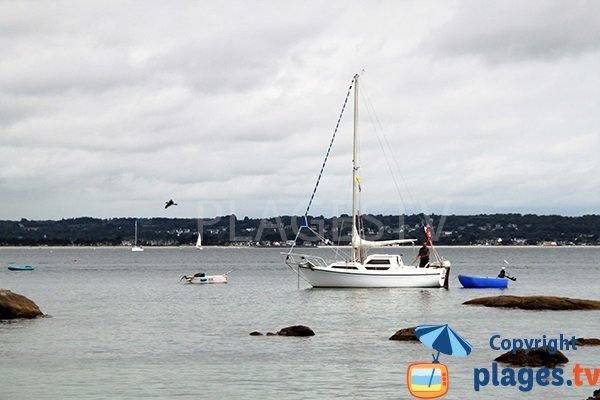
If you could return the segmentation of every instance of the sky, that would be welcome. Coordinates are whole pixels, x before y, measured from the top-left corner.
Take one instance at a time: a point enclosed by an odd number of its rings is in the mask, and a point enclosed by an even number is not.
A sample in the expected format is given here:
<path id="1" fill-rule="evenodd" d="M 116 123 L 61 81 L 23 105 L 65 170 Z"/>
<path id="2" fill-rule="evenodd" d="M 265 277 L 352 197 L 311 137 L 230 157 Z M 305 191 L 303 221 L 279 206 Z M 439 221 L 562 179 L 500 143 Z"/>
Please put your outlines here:
<path id="1" fill-rule="evenodd" d="M 203 218 L 232 214 L 253 217 L 304 214 L 354 74 L 360 74 L 359 105 L 361 212 L 377 214 L 421 213 L 452 214 L 522 213 L 576 215 L 600 214 L 600 16 L 600 2 L 594 1 L 289 1 L 0 1 L 0 220 L 94 217 L 170 217 Z M 344 113 L 309 214 L 331 216 L 351 212 L 352 95 Z M 164 210 L 164 202 L 172 198 L 179 205 Z"/>

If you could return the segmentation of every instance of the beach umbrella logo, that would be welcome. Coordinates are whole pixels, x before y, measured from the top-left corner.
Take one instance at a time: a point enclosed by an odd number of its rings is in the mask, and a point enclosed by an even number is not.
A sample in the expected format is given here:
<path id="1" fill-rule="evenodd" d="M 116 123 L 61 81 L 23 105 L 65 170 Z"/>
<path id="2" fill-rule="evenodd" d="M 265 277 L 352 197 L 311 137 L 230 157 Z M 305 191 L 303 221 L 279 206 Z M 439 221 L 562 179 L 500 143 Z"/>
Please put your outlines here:
<path id="1" fill-rule="evenodd" d="M 407 372 L 407 382 L 409 390 L 412 396 L 419 398 L 428 399 L 438 398 L 443 396 L 448 392 L 449 384 L 449 378 L 448 369 L 446 365 L 439 362 L 439 357 L 441 353 L 451 356 L 461 357 L 468 356 L 472 350 L 472 345 L 446 324 L 444 325 L 425 325 L 416 327 L 415 332 L 417 339 L 427 346 L 436 351 L 438 354 L 432 354 L 434 360 L 430 363 L 414 363 L 409 366 Z"/>

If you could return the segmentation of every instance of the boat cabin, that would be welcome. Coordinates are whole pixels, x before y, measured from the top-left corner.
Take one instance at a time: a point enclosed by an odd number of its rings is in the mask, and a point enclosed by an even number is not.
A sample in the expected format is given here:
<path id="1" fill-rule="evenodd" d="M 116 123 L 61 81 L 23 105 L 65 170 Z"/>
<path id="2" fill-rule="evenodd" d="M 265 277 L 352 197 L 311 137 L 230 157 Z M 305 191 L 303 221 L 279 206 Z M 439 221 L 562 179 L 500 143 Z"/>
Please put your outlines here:
<path id="1" fill-rule="evenodd" d="M 386 271 L 390 269 L 400 268 L 405 266 L 400 255 L 395 255 L 375 254 L 367 257 L 364 263 L 345 261 L 347 262 L 337 262 L 330 265 L 330 268 L 335 269 L 353 270 L 364 269 L 371 271 Z"/>

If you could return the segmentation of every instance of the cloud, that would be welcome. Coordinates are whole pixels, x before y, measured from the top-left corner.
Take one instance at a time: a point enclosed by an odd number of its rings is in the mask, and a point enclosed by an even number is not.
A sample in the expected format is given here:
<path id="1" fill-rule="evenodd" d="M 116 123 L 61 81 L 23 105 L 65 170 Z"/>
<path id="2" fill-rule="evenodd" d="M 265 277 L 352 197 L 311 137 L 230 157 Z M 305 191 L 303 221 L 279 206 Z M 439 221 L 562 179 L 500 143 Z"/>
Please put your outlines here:
<path id="1" fill-rule="evenodd" d="M 207 213 L 261 216 L 303 212 L 312 191 L 353 75 L 364 68 L 361 78 L 360 115 L 363 207 L 370 212 L 469 212 L 537 210 L 576 213 L 599 212 L 589 196 L 600 188 L 599 180 L 592 172 L 600 167 L 598 157 L 597 69 L 599 56 L 594 2 L 491 3 L 471 2 L 384 1 L 373 4 L 358 2 L 177 2 L 107 2 L 99 3 L 23 2 L 6 4 L 0 17 L 0 138 L 0 177 L 4 218 L 57 218 L 77 216 L 194 216 Z M 311 212 L 330 215 L 348 212 L 351 160 L 352 96 L 345 112 Z M 169 197 L 181 205 L 165 214 L 162 204 Z"/>
<path id="2" fill-rule="evenodd" d="M 482 56 L 489 62 L 494 64 L 528 60 L 538 60 L 547 62 L 566 57 L 572 57 L 588 52 L 597 52 L 600 48 L 600 27 L 595 21 L 600 9 L 600 3 L 593 1 L 575 1 L 568 4 L 554 0 L 533 2 L 511 1 L 494 2 L 472 1 L 461 2 L 447 22 L 432 32 L 426 43 L 436 54 L 448 56 L 457 55 L 467 55 Z"/>

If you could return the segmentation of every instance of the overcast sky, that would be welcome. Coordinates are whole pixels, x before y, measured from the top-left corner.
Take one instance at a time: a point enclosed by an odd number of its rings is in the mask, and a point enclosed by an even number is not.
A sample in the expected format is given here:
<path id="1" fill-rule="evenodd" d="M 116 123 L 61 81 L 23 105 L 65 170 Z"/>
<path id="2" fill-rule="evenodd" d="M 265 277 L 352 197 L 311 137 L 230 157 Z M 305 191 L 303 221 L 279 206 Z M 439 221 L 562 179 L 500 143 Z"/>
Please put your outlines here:
<path id="1" fill-rule="evenodd" d="M 360 107 L 362 213 L 408 213 L 469 214 L 505 212 L 576 215 L 600 213 L 600 2 L 594 1 L 142 1 L 0 1 L 0 219 L 56 219 L 82 216 L 203 217 L 230 214 L 254 217 L 304 213 L 353 75 L 362 71 Z M 310 214 L 331 216 L 350 212 L 352 107 L 348 104 Z M 172 197 L 180 206 L 163 209 L 164 202 Z"/>

